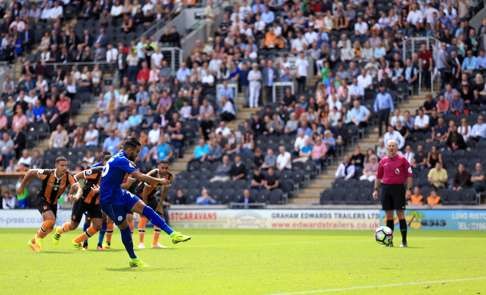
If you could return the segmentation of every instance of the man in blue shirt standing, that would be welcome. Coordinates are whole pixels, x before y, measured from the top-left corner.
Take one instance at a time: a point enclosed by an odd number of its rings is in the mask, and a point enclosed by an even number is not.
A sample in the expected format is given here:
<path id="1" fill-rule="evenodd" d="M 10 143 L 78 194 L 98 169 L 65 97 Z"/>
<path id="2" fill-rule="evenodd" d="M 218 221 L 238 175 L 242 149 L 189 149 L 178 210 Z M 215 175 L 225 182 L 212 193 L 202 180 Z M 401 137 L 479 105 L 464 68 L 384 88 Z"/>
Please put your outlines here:
<path id="1" fill-rule="evenodd" d="M 126 250 L 130 257 L 129 263 L 130 267 L 142 267 L 143 263 L 135 254 L 133 247 L 132 235 L 126 219 L 127 212 L 135 212 L 145 216 L 156 226 L 168 234 L 174 244 L 189 241 L 191 237 L 174 231 L 167 224 L 153 209 L 148 206 L 137 196 L 121 188 L 121 185 L 127 175 L 137 180 L 156 185 L 157 184 L 165 185 L 169 184 L 170 180 L 163 178 L 157 178 L 146 175 L 137 170 L 133 162 L 139 154 L 141 147 L 141 143 L 134 137 L 128 139 L 124 142 L 122 150 L 111 158 L 103 168 L 100 185 L 100 201 L 101 207 L 104 212 L 120 229 L 122 240 Z"/>
<path id="2" fill-rule="evenodd" d="M 384 85 L 379 85 L 379 91 L 375 97 L 374 106 L 374 111 L 378 114 L 379 120 L 379 135 L 381 138 L 382 132 L 382 123 L 385 122 L 385 130 L 387 129 L 389 122 L 389 114 L 394 111 L 394 105 L 392 97 L 390 93 L 386 91 Z"/>

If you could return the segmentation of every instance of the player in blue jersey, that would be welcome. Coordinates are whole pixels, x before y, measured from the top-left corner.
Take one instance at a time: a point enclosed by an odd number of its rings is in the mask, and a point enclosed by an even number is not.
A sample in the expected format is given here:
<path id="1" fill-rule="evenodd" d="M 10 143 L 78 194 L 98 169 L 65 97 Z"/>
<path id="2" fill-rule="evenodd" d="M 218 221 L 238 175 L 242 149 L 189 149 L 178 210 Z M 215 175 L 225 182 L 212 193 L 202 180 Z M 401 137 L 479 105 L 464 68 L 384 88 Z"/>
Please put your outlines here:
<path id="1" fill-rule="evenodd" d="M 122 241 L 130 258 L 129 263 L 130 267 L 140 267 L 144 265 L 141 261 L 135 254 L 133 247 L 132 235 L 126 219 L 126 214 L 131 211 L 142 214 L 150 220 L 155 225 L 167 233 L 174 244 L 189 241 L 191 237 L 175 231 L 170 227 L 166 223 L 153 209 L 148 206 L 135 195 L 121 188 L 124 178 L 129 175 L 133 178 L 154 185 L 160 184 L 165 185 L 169 183 L 169 179 L 152 177 L 138 171 L 135 166 L 134 162 L 140 151 L 141 145 L 137 139 L 132 137 L 126 140 L 123 145 L 123 149 L 109 160 L 104 167 L 102 174 L 100 185 L 100 201 L 101 207 L 105 214 L 114 221 L 119 228 L 121 233 Z"/>

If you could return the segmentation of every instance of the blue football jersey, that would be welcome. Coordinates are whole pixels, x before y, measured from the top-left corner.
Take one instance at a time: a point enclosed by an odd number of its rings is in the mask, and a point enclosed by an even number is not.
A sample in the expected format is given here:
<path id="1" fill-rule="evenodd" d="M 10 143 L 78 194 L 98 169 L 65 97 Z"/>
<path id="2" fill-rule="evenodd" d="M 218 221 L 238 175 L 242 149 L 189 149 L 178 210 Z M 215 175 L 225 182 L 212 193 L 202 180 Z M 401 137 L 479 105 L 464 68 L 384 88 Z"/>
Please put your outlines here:
<path id="1" fill-rule="evenodd" d="M 111 157 L 106 164 L 103 169 L 102 174 L 100 185 L 100 200 L 101 204 L 111 203 L 116 202 L 116 197 L 121 195 L 122 190 L 121 185 L 124 179 L 125 175 L 133 172 L 137 170 L 134 163 L 129 160 L 126 155 L 124 151 L 120 151 L 120 152 Z"/>

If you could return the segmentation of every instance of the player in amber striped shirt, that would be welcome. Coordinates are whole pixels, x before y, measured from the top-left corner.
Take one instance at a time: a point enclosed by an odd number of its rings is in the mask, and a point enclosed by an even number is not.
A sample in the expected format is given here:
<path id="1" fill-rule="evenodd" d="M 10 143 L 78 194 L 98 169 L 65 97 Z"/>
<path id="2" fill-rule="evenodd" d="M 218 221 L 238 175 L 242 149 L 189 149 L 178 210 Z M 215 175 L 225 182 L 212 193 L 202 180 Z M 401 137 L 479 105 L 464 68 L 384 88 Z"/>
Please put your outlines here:
<path id="1" fill-rule="evenodd" d="M 42 248 L 41 244 L 41 240 L 47 236 L 53 229 L 55 224 L 57 211 L 57 203 L 60 196 L 70 187 L 68 198 L 72 198 L 72 195 L 75 189 L 75 180 L 68 170 L 68 160 L 64 157 L 58 157 L 55 161 L 55 169 L 30 169 L 26 174 L 17 190 L 18 194 L 22 193 L 25 187 L 33 178 L 39 178 L 42 182 L 42 186 L 38 196 L 39 200 L 40 198 L 39 210 L 42 215 L 43 221 L 41 226 L 33 238 L 28 241 L 28 245 L 34 252 L 40 252 Z"/>

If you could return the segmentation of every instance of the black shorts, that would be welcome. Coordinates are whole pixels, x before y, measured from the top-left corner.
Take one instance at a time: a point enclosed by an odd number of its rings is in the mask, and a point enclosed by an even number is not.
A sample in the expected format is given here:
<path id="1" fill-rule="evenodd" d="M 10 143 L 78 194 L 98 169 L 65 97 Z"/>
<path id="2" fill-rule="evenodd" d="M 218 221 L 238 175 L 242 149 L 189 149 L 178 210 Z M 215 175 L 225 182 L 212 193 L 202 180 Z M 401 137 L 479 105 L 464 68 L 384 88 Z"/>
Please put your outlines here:
<path id="1" fill-rule="evenodd" d="M 85 212 L 87 213 L 87 217 L 92 218 L 103 218 L 101 208 L 99 204 L 88 204 L 83 201 L 85 200 L 79 199 L 73 205 L 72 211 L 71 220 L 77 223 L 81 221 L 82 217 Z"/>
<path id="2" fill-rule="evenodd" d="M 42 214 L 48 211 L 52 211 L 55 217 L 57 217 L 57 204 L 51 204 L 46 201 L 43 197 L 40 197 L 40 201 L 38 209 L 41 214 Z"/>
<path id="3" fill-rule="evenodd" d="M 406 192 L 404 184 L 383 184 L 381 190 L 381 197 L 382 209 L 386 211 L 395 210 L 404 210 L 406 206 Z"/>
<path id="4" fill-rule="evenodd" d="M 150 197 L 152 198 L 148 199 L 146 205 L 153 209 L 155 211 L 156 211 L 158 203 L 158 200 L 154 197 Z"/>

